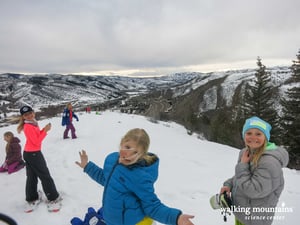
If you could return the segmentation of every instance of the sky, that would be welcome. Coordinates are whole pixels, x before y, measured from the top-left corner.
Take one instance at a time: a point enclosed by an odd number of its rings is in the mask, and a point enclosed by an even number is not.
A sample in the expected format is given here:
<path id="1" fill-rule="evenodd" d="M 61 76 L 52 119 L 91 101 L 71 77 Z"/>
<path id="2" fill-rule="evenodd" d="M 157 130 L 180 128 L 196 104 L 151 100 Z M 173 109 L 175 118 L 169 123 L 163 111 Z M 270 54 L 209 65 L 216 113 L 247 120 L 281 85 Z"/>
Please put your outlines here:
<path id="1" fill-rule="evenodd" d="M 176 72 L 193 71 L 201 72 L 256 67 L 256 60 L 259 55 L 266 66 L 291 65 L 300 47 L 299 0 L 255 0 L 249 1 L 231 0 L 225 1 L 219 0 L 97 0 L 1 0 L 0 5 L 0 73 L 10 72 L 25 73 L 41 73 L 120 75 L 145 76 L 164 75 Z"/>
<path id="2" fill-rule="evenodd" d="M 73 217 L 83 218 L 89 207 L 100 208 L 103 191 L 103 187 L 96 183 L 74 163 L 79 160 L 79 152 L 83 149 L 87 151 L 89 159 L 101 167 L 106 156 L 110 153 L 118 150 L 121 138 L 127 131 L 133 128 L 144 128 L 150 136 L 150 146 L 149 151 L 157 154 L 160 159 L 159 176 L 155 186 L 155 192 L 162 202 L 171 207 L 177 208 L 188 214 L 194 215 L 193 224 L 198 225 L 215 225 L 234 224 L 234 216 L 228 216 L 228 222 L 224 223 L 220 210 L 214 210 L 210 207 L 209 198 L 219 192 L 223 182 L 234 174 L 234 168 L 237 161 L 239 150 L 231 147 L 203 140 L 196 135 L 188 135 L 185 128 L 173 122 L 151 121 L 146 117 L 115 112 L 106 111 L 99 115 L 94 114 L 78 113 L 79 122 L 74 121 L 78 139 L 62 139 L 64 129 L 61 125 L 61 116 L 38 121 L 41 128 L 51 121 L 52 127 L 43 142 L 42 150 L 51 174 L 63 199 L 61 211 L 56 213 L 49 213 L 43 201 L 33 213 L 24 213 L 25 197 L 25 182 L 26 174 L 24 169 L 12 174 L 0 173 L 0 197 L 1 201 L 0 212 L 13 217 L 21 225 L 68 225 Z M 285 210 L 285 213 L 277 213 L 273 225 L 279 225 L 296 224 L 299 219 L 300 207 L 300 194 L 299 190 L 300 178 L 299 171 L 284 168 L 285 187 L 282 193 L 277 206 L 279 210 Z M 24 134 L 16 134 L 16 125 L 0 128 L 0 136 L 3 137 L 4 132 L 10 130 L 20 139 L 23 146 L 25 142 Z M 1 137 L 0 142 L 1 149 L 0 154 L 0 160 L 4 162 L 5 154 L 4 148 L 6 143 Z M 38 188 L 42 190 L 40 183 Z"/>

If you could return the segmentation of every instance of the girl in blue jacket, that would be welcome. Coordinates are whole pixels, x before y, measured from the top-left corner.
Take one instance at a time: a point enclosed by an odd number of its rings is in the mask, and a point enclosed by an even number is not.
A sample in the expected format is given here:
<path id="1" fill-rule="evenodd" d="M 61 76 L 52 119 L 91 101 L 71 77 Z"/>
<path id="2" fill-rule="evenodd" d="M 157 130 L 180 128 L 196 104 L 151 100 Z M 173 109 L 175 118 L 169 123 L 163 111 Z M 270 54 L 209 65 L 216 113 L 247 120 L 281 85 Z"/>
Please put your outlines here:
<path id="1" fill-rule="evenodd" d="M 121 140 L 120 147 L 120 151 L 112 153 L 106 157 L 103 169 L 99 167 L 92 162 L 88 161 L 88 157 L 85 151 L 80 152 L 80 162 L 76 162 L 90 177 L 98 183 L 104 186 L 103 199 L 102 197 L 103 216 L 107 225 L 131 225 L 152 224 L 153 220 L 158 221 L 163 224 L 178 225 L 194 225 L 190 220 L 195 216 L 183 214 L 180 210 L 168 207 L 161 202 L 155 193 L 154 188 L 154 183 L 157 179 L 158 175 L 159 158 L 154 154 L 148 152 L 150 141 L 149 137 L 145 130 L 137 128 L 129 131 Z"/>

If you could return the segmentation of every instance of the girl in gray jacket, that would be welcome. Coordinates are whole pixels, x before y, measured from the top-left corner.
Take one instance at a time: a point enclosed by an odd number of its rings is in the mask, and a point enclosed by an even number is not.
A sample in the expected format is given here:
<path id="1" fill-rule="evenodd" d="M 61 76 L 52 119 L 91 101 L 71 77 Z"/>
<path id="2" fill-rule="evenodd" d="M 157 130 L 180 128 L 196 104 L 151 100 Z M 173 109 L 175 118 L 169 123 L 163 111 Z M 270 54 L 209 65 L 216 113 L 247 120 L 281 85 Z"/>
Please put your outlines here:
<path id="1" fill-rule="evenodd" d="M 271 225 L 276 211 L 276 206 L 284 186 L 284 180 L 282 168 L 287 166 L 289 158 L 287 151 L 281 147 L 269 142 L 270 136 L 271 125 L 265 121 L 257 117 L 252 117 L 247 119 L 243 127 L 242 134 L 246 147 L 242 149 L 239 155 L 238 162 L 235 168 L 235 175 L 231 178 L 225 181 L 221 189 L 221 193 L 225 192 L 232 197 L 233 205 L 231 209 L 235 215 L 236 219 L 236 225 Z"/>

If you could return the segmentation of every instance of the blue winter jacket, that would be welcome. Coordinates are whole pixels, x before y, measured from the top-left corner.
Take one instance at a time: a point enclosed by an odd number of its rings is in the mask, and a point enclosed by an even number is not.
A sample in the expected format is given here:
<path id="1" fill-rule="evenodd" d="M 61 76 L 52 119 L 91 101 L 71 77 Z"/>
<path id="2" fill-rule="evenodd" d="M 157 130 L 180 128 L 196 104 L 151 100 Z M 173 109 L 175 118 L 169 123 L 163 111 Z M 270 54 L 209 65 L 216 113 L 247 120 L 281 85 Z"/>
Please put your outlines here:
<path id="1" fill-rule="evenodd" d="M 70 118 L 70 111 L 68 109 L 64 109 L 64 111 L 62 117 L 62 126 L 63 126 L 67 125 L 71 123 Z M 76 114 L 72 111 L 72 117 L 76 119 L 77 121 L 79 120 Z"/>
<path id="2" fill-rule="evenodd" d="M 88 162 L 84 170 L 88 175 L 98 183 L 104 186 L 103 199 L 102 197 L 103 211 L 103 215 L 107 225 L 135 225 L 146 216 L 148 216 L 155 220 L 165 224 L 176 225 L 178 217 L 181 213 L 179 209 L 170 208 L 161 203 L 154 190 L 154 182 L 157 180 L 158 174 L 159 159 L 151 165 L 146 165 L 146 163 L 142 162 L 129 166 L 125 166 L 119 163 L 118 164 L 119 152 L 114 152 L 107 156 L 104 165 L 104 169 L 100 168 L 92 162 Z"/>

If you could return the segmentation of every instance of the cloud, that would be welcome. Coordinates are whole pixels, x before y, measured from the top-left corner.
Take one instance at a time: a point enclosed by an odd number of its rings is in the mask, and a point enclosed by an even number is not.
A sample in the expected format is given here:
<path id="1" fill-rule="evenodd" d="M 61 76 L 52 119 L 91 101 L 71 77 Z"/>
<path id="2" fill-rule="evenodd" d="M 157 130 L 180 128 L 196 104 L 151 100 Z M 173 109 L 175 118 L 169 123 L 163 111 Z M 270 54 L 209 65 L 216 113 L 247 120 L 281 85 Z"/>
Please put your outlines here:
<path id="1" fill-rule="evenodd" d="M 261 1 L 255 0 L 248 2 L 233 0 L 226 1 L 218 0 L 208 0 L 204 1 L 192 0 L 183 1 L 177 0 L 158 0 L 154 1 L 140 0 L 106 0 L 102 1 L 92 0 L 66 0 L 62 1 L 54 0 L 26 0 L 21 1 L 0 1 L 0 72 L 57 73 L 73 73 L 103 71 L 138 70 L 152 71 L 156 68 L 160 71 L 169 71 L 187 67 L 220 64 L 229 66 L 240 61 L 252 61 L 255 67 L 257 55 L 266 60 L 281 60 L 285 62 L 293 60 L 300 46 L 300 28 L 298 24 L 300 17 L 298 11 L 300 4 L 298 0 L 273 0 Z"/>

